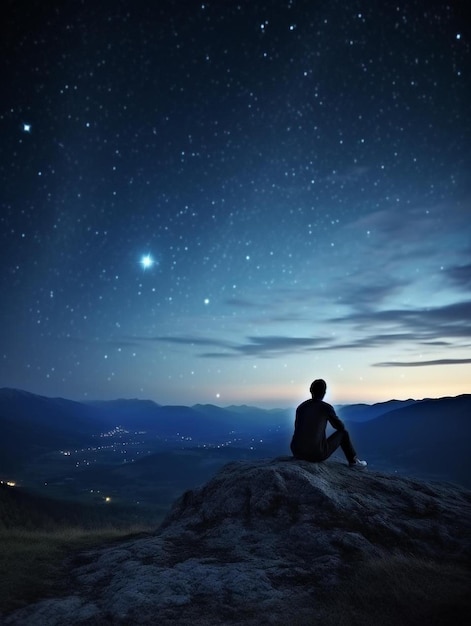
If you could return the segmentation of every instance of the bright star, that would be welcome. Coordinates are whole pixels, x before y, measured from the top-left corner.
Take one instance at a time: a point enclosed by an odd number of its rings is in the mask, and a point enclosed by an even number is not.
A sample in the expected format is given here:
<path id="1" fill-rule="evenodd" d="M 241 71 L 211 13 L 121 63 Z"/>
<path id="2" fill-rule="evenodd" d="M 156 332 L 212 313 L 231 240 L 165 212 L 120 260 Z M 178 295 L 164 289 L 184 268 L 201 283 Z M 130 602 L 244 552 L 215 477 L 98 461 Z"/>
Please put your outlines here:
<path id="1" fill-rule="evenodd" d="M 154 261 L 150 254 L 148 254 L 142 256 L 140 262 L 144 270 L 148 269 L 154 265 Z"/>
<path id="2" fill-rule="evenodd" d="M 23 131 L 27 133 L 30 133 L 31 131 L 31 125 L 26 123 L 24 123 L 23 126 Z"/>

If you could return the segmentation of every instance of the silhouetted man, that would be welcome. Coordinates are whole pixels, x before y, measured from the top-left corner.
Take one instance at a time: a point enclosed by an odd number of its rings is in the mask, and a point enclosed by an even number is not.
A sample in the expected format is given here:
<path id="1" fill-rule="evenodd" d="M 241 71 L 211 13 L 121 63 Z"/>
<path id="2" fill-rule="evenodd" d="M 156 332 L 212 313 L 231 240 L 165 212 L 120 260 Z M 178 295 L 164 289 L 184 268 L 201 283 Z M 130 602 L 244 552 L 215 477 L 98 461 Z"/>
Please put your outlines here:
<path id="1" fill-rule="evenodd" d="M 295 428 L 291 443 L 291 450 L 295 458 L 314 462 L 325 461 L 340 445 L 345 455 L 350 467 L 362 469 L 367 466 L 367 462 L 359 460 L 354 449 L 348 432 L 345 428 L 344 424 L 337 416 L 332 406 L 323 401 L 327 387 L 326 382 L 321 379 L 313 381 L 310 387 L 312 398 L 305 401 L 296 408 Z M 337 431 L 326 438 L 325 432 L 328 421 Z"/>

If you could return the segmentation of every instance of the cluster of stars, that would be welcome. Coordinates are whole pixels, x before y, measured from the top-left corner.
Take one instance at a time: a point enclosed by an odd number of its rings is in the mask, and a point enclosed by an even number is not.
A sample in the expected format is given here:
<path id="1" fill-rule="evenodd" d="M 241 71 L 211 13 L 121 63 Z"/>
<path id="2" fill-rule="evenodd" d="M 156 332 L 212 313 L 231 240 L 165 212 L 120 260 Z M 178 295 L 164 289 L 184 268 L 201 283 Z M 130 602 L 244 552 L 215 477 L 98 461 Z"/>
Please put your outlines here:
<path id="1" fill-rule="evenodd" d="M 357 347 L 362 347 L 362 381 L 379 380 L 386 370 L 373 369 L 374 349 L 393 352 L 399 362 L 416 343 L 409 311 L 467 300 L 466 200 L 469 196 L 469 42 L 458 15 L 448 6 L 428 8 L 419 2 L 400 5 L 373 3 L 361 8 L 337 1 L 318 6 L 307 0 L 282 3 L 219 3 L 188 6 L 178 3 L 147 3 L 141 10 L 118 3 L 111 13 L 105 5 L 58 7 L 53 20 L 10 2 L 5 33 L 8 107 L 2 114 L 4 155 L 1 165 L 1 289 L 8 295 L 0 314 L 3 383 L 62 395 L 107 394 L 179 397 L 187 372 L 193 372 L 187 395 L 204 394 L 209 385 L 242 394 L 236 381 L 265 391 L 277 380 L 301 381 L 313 358 L 348 377 L 349 366 L 336 367 L 341 359 L 348 363 Z M 428 328 L 428 360 L 436 358 L 440 342 L 461 355 L 460 338 L 442 335 Z M 457 318 L 454 328 L 465 328 L 465 322 Z M 253 384 L 245 372 L 256 372 Z"/>

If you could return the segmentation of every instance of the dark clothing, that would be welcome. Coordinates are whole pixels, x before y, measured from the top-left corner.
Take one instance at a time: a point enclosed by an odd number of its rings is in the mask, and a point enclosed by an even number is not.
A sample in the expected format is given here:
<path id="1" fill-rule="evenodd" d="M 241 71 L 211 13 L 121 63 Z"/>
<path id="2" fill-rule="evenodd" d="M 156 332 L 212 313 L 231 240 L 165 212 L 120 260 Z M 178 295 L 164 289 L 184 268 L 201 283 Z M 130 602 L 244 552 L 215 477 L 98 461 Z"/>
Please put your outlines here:
<path id="1" fill-rule="evenodd" d="M 309 399 L 299 405 L 296 411 L 295 428 L 291 444 L 291 451 L 296 458 L 315 462 L 326 460 L 340 445 L 349 463 L 354 461 L 356 454 L 347 431 L 343 423 L 337 416 L 331 405 L 319 399 Z M 325 432 L 328 421 L 337 431 L 327 438 Z"/>

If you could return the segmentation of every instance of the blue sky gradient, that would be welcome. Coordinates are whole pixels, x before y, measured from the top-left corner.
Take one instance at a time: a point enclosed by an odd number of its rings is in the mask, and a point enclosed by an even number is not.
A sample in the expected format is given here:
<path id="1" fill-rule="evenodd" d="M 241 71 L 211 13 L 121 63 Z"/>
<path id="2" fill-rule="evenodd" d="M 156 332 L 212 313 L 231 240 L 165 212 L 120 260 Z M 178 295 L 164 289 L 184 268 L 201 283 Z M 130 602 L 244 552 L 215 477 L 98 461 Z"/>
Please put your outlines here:
<path id="1" fill-rule="evenodd" d="M 0 384 L 49 395 L 85 399 L 143 397 L 165 404 L 211 403 L 292 406 L 305 397 L 312 378 L 327 379 L 332 403 L 445 396 L 469 392 L 471 345 L 470 31 L 458 8 L 438 2 L 307 2 L 117 2 L 8 4 L 2 27 L 2 56 L 7 71 L 0 120 L 2 130 L 0 244 Z"/>

